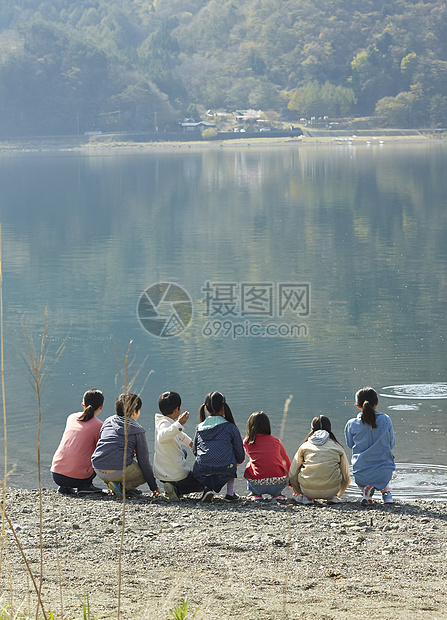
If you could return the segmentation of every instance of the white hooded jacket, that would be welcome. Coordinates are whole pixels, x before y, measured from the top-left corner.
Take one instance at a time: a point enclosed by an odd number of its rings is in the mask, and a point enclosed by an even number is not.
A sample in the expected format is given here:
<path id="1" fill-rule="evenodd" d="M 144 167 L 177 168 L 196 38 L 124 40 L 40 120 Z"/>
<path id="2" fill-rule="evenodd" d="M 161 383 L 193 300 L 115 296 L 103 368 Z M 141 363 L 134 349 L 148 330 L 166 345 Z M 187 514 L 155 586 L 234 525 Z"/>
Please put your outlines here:
<path id="1" fill-rule="evenodd" d="M 177 482 L 184 479 L 189 473 L 190 469 L 187 464 L 185 453 L 183 452 L 182 445 L 189 447 L 192 440 L 187 434 L 183 432 L 183 426 L 177 421 L 158 413 L 155 417 L 154 473 L 156 478 L 162 481 L 166 481 Z"/>

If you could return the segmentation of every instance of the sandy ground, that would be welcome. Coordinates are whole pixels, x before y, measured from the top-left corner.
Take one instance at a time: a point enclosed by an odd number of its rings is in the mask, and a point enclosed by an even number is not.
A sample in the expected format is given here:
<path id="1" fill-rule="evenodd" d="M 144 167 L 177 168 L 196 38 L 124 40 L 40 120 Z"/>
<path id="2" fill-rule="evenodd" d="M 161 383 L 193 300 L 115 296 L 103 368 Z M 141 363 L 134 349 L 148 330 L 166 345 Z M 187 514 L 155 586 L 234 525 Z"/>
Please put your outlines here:
<path id="1" fill-rule="evenodd" d="M 307 507 L 291 502 L 252 501 L 244 497 L 238 504 L 228 504 L 220 497 L 210 504 L 202 504 L 196 499 L 185 499 L 175 504 L 162 497 L 153 500 L 147 492 L 141 498 L 126 500 L 121 571 L 120 618 L 132 620 L 163 620 L 171 618 L 169 611 L 188 597 L 191 610 L 198 608 L 196 620 L 207 619 L 270 620 L 358 618 L 447 619 L 446 563 L 447 539 L 447 504 L 438 502 L 396 502 L 393 506 L 380 503 L 364 509 L 356 499 L 337 506 L 318 505 Z M 91 618 L 117 617 L 120 545 L 123 528 L 123 503 L 104 491 L 103 496 L 66 497 L 46 489 L 42 492 L 43 512 L 43 572 L 42 597 L 45 609 L 56 611 L 55 618 L 61 618 L 61 589 L 64 618 L 81 619 L 83 593 L 89 594 Z M 40 576 L 39 491 L 7 489 L 6 510 L 37 582 Z M 12 599 L 14 608 L 35 614 L 35 592 L 10 527 L 6 524 L 3 542 L 1 581 L 3 606 Z"/>

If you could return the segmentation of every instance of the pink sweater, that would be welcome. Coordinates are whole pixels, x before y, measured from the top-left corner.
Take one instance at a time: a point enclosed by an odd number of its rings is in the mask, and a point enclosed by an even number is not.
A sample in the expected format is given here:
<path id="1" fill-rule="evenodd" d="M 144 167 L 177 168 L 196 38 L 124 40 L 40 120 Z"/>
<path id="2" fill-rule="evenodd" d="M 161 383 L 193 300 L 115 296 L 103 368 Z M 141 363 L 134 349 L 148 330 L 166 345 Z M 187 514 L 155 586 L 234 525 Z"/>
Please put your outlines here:
<path id="1" fill-rule="evenodd" d="M 84 422 L 77 420 L 83 413 L 74 413 L 68 416 L 64 433 L 58 448 L 54 455 L 51 467 L 51 471 L 65 476 L 80 479 L 85 479 L 89 477 L 93 474 L 93 468 L 91 462 L 91 457 L 95 449 L 103 422 L 96 417 Z"/>
<path id="2" fill-rule="evenodd" d="M 290 466 L 290 460 L 281 441 L 277 438 L 271 435 L 266 435 L 258 433 L 254 444 L 250 444 L 247 436 L 244 440 L 244 448 L 250 460 L 245 469 L 244 476 L 246 479 L 253 480 L 271 478 L 281 478 L 287 476 Z"/>

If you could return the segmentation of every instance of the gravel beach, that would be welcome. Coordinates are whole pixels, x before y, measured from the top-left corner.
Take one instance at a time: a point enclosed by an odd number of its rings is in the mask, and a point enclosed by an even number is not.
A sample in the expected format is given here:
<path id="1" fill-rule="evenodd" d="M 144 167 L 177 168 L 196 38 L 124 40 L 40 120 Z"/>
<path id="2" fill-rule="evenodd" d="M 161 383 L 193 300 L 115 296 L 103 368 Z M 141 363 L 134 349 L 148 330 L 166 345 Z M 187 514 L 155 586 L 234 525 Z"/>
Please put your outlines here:
<path id="1" fill-rule="evenodd" d="M 300 618 L 319 619 L 354 618 L 447 618 L 447 504 L 438 502 L 397 502 L 392 506 L 377 501 L 373 507 L 363 508 L 357 499 L 333 506 L 322 503 L 310 507 L 297 505 L 293 500 L 255 502 L 246 498 L 231 505 L 218 496 L 212 504 L 204 504 L 196 499 L 184 499 L 179 503 L 168 502 L 165 497 L 153 498 L 145 492 L 140 498 L 126 500 L 121 570 L 122 576 L 120 618 L 132 620 L 171 619 L 169 611 L 188 597 L 191 610 L 198 609 L 195 619 L 282 620 Z M 43 573 L 42 598 L 45 610 L 55 610 L 55 618 L 61 618 L 61 582 L 64 618 L 82 619 L 82 599 L 88 593 L 92 618 L 117 617 L 119 557 L 123 518 L 123 503 L 105 491 L 100 496 L 62 496 L 51 490 L 43 490 Z M 6 511 L 37 581 L 40 573 L 39 514 L 39 491 L 6 489 Z M 11 582 L 14 608 L 35 614 L 36 595 L 11 529 L 6 522 L 3 543 L 1 581 L 3 606 L 11 600 Z"/>

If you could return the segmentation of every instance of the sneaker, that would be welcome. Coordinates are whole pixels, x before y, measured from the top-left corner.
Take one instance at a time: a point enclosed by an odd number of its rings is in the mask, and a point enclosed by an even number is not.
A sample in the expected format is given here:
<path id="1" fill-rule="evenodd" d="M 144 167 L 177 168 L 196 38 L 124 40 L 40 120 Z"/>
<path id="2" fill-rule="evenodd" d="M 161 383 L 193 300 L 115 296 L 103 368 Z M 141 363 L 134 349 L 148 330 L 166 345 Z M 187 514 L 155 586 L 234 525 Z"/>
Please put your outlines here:
<path id="1" fill-rule="evenodd" d="M 258 495 L 252 494 L 249 497 L 250 501 L 251 500 L 259 501 L 263 499 L 262 495 Z"/>
<path id="2" fill-rule="evenodd" d="M 375 491 L 375 487 L 372 485 L 368 485 L 364 487 L 362 495 L 361 505 L 364 506 L 369 506 L 373 505 L 374 501 L 373 503 L 372 496 L 373 496 Z"/>
<path id="3" fill-rule="evenodd" d="M 233 495 L 226 494 L 224 500 L 231 503 L 231 502 L 235 502 L 239 501 L 240 498 L 239 497 L 235 492 Z"/>
<path id="4" fill-rule="evenodd" d="M 131 498 L 139 497 L 142 495 L 142 491 L 140 489 L 136 488 L 135 489 L 131 489 L 127 490 L 126 488 L 126 497 Z"/>
<path id="5" fill-rule="evenodd" d="M 327 504 L 330 505 L 334 505 L 338 504 L 342 502 L 341 498 L 336 495 L 331 498 L 327 500 Z"/>
<path id="6" fill-rule="evenodd" d="M 179 501 L 179 497 L 176 492 L 175 488 L 173 484 L 169 482 L 165 482 L 167 483 L 164 483 L 165 495 L 168 499 L 170 501 L 177 502 Z"/>
<path id="7" fill-rule="evenodd" d="M 112 493 L 121 499 L 123 498 L 123 494 L 122 485 L 120 482 L 111 481 L 107 483 L 108 488 L 114 492 Z"/>
<path id="8" fill-rule="evenodd" d="M 91 484 L 88 487 L 78 488 L 78 494 L 89 494 L 102 493 L 102 489 Z"/>
<path id="9" fill-rule="evenodd" d="M 299 504 L 306 505 L 310 505 L 314 504 L 314 500 L 302 494 L 296 497 L 296 502 Z"/>
<path id="10" fill-rule="evenodd" d="M 383 493 L 382 496 L 383 503 L 388 504 L 392 504 L 393 502 L 394 504 L 393 499 L 391 492 L 385 492 L 387 493 Z"/>
<path id="11" fill-rule="evenodd" d="M 280 495 L 274 496 L 271 497 L 271 500 L 274 501 L 281 501 L 286 499 L 281 493 Z"/>
<path id="12" fill-rule="evenodd" d="M 125 494 L 130 493 L 133 495 L 142 495 L 143 493 L 143 491 L 141 489 L 137 488 L 133 489 L 131 489 L 125 492 L 127 493 Z"/>
<path id="13" fill-rule="evenodd" d="M 57 490 L 58 493 L 64 495 L 71 495 L 75 494 L 75 490 L 74 488 L 59 486 Z"/>
<path id="14" fill-rule="evenodd" d="M 213 501 L 214 497 L 214 493 L 213 491 L 209 489 L 205 489 L 201 498 L 201 501 L 205 503 L 210 503 Z"/>

